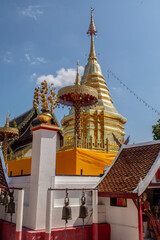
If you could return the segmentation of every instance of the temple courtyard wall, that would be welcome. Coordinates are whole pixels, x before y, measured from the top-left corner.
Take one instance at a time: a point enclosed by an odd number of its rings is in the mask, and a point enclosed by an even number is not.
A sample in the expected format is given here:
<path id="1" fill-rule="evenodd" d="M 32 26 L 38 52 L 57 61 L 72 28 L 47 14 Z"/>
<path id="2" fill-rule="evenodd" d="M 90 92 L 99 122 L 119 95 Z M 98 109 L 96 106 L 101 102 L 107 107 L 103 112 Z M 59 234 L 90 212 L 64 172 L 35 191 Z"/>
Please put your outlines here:
<path id="1" fill-rule="evenodd" d="M 127 199 L 127 202 L 126 207 L 112 206 L 111 206 L 109 197 L 99 197 L 99 204 L 102 204 L 103 208 L 105 205 L 106 220 L 104 221 L 108 223 L 109 225 L 110 223 L 111 231 L 111 240 L 134 240 L 139 239 L 138 217 L 138 212 L 136 207 L 132 199 Z"/>

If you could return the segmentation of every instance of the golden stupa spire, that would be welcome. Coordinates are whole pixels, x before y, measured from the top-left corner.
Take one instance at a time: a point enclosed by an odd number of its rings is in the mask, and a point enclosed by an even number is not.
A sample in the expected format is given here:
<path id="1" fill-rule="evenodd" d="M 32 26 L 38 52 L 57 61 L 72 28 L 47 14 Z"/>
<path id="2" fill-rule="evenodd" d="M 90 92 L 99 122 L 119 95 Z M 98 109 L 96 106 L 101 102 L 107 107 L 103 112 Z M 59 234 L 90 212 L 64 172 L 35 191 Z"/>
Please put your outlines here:
<path id="1" fill-rule="evenodd" d="M 94 42 L 94 35 L 97 35 L 97 31 L 94 23 L 93 14 L 93 8 L 91 8 L 91 19 L 89 27 L 87 34 L 91 36 L 91 43 L 90 52 L 88 60 L 97 60 L 95 51 Z"/>
<path id="2" fill-rule="evenodd" d="M 77 60 L 77 71 L 75 84 L 78 85 L 80 85 L 80 81 L 79 72 L 79 64 Z"/>

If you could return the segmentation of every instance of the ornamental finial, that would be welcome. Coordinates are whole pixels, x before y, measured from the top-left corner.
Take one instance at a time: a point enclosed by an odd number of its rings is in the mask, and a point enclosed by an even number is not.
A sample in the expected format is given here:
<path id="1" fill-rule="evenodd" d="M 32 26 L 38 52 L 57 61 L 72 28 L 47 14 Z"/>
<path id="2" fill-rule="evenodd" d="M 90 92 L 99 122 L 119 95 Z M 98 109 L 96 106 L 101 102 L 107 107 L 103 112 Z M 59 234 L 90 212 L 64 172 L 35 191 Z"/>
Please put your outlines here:
<path id="1" fill-rule="evenodd" d="M 91 36 L 91 43 L 90 52 L 88 60 L 97 60 L 95 51 L 94 40 L 94 34 L 95 36 L 97 35 L 97 31 L 94 23 L 93 16 L 93 10 L 95 9 L 91 8 L 91 19 L 89 27 L 87 34 Z"/>
<path id="2" fill-rule="evenodd" d="M 8 127 L 9 127 L 10 115 L 8 111 L 7 113 L 7 117 L 5 126 Z"/>
<path id="3" fill-rule="evenodd" d="M 53 111 L 57 106 L 57 104 L 58 100 L 55 92 L 56 90 L 56 88 L 53 88 L 54 84 L 52 83 L 51 83 L 50 87 L 45 79 L 38 88 L 35 88 L 33 104 L 34 108 L 38 110 L 38 109 L 42 111 L 41 112 L 38 116 L 38 119 L 42 122 L 49 122 L 52 118 Z"/>
<path id="4" fill-rule="evenodd" d="M 75 84 L 78 85 L 80 85 L 80 81 L 79 72 L 79 63 L 77 59 L 77 69 L 76 80 Z"/>
<path id="5" fill-rule="evenodd" d="M 97 35 L 97 31 L 94 23 L 93 14 L 94 9 L 92 7 L 91 9 L 91 19 L 89 27 L 87 34 L 91 36 L 92 35 Z"/>

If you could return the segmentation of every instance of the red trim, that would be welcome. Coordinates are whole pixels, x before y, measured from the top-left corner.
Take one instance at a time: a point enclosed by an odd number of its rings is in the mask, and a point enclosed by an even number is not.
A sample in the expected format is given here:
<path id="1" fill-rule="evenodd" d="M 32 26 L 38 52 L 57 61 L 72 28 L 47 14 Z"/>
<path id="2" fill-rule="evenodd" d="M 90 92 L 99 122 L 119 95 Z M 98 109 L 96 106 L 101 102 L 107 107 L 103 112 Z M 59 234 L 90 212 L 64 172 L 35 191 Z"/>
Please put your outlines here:
<path id="1" fill-rule="evenodd" d="M 16 232 L 16 236 L 15 240 L 22 240 L 22 231 L 18 232 Z"/>
<path id="2" fill-rule="evenodd" d="M 113 193 L 109 192 L 98 192 L 98 196 L 101 197 L 106 197 L 119 198 L 123 198 L 134 199 L 138 199 L 138 195 L 134 193 L 115 193 L 111 192 Z"/>
<path id="3" fill-rule="evenodd" d="M 92 235 L 93 239 L 92 237 L 93 240 L 98 240 L 98 223 L 93 223 L 92 226 Z"/>
<path id="4" fill-rule="evenodd" d="M 160 183 L 150 183 L 149 186 L 153 186 L 154 187 L 155 186 L 160 187 Z"/>
<path id="5" fill-rule="evenodd" d="M 160 169 L 158 169 L 156 175 L 156 180 L 159 181 L 160 181 Z"/>
<path id="6" fill-rule="evenodd" d="M 143 225 L 142 212 L 142 208 L 141 195 L 139 198 L 139 203 L 138 218 L 138 222 L 139 236 L 139 240 L 143 240 Z"/>
<path id="7" fill-rule="evenodd" d="M 32 130 L 33 132 L 38 130 L 41 129 L 53 131 L 59 131 L 60 129 L 58 126 L 50 124 L 43 123 L 37 126 L 33 127 L 32 126 Z"/>
<path id="8" fill-rule="evenodd" d="M 45 233 L 45 240 L 51 240 L 51 233 Z"/>
<path id="9" fill-rule="evenodd" d="M 97 224 L 98 226 L 98 237 L 96 240 L 98 239 L 105 240 L 110 240 L 110 233 L 111 229 L 109 224 L 98 224 L 96 223 L 92 225 L 88 225 L 84 227 L 84 239 L 87 240 L 95 240 L 96 233 L 95 230 L 97 231 Z M 15 239 L 16 233 L 16 225 L 14 224 L 10 225 L 10 222 L 5 222 L 7 221 L 0 220 L 0 240 L 4 240 Z M 22 239 L 23 240 L 43 239 L 44 240 L 46 236 L 45 230 L 33 230 L 26 228 L 22 228 Z M 83 236 L 83 227 L 81 226 L 78 226 L 74 227 L 67 227 L 66 230 L 67 236 L 67 240 L 71 240 L 75 239 L 78 240 L 82 240 Z M 64 227 L 62 228 L 58 228 L 52 229 L 51 238 L 51 239 L 55 239 L 62 240 L 66 239 L 65 231 Z M 17 239 L 20 240 L 22 240 L 21 239 Z M 94 233 L 94 238 L 93 236 Z"/>

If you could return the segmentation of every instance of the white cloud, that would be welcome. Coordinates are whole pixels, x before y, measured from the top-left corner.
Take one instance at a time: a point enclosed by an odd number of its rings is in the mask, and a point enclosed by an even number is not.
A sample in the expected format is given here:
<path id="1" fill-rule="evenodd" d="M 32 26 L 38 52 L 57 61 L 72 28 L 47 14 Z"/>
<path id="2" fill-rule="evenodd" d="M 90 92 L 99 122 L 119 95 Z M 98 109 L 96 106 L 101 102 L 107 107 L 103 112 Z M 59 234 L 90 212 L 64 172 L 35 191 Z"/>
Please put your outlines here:
<path id="1" fill-rule="evenodd" d="M 33 73 L 32 76 L 35 77 L 38 75 L 35 73 Z"/>
<path id="2" fill-rule="evenodd" d="M 13 62 L 13 57 L 11 52 L 9 51 L 7 51 L 4 55 L 3 60 L 5 63 L 9 63 Z"/>
<path id="3" fill-rule="evenodd" d="M 59 87 L 63 87 L 65 86 L 74 84 L 76 77 L 76 69 L 70 68 L 65 70 L 64 68 L 59 69 L 61 70 L 56 71 L 57 76 L 50 75 L 52 74 L 48 75 L 44 75 L 40 76 L 37 78 L 37 82 L 38 84 L 45 80 L 49 83 L 54 83 L 54 86 Z M 79 72 L 80 76 L 83 74 L 84 68 L 83 66 L 79 66 Z"/>
<path id="4" fill-rule="evenodd" d="M 30 5 L 31 6 L 27 6 L 29 7 L 24 9 L 20 12 L 23 16 L 26 16 L 30 18 L 34 18 L 32 19 L 37 20 L 39 16 L 43 14 L 43 12 L 44 11 L 40 10 L 40 6 L 36 6 Z"/>
<path id="5" fill-rule="evenodd" d="M 42 57 L 34 57 L 30 56 L 27 52 L 25 55 L 26 60 L 31 64 L 33 65 L 41 63 L 46 63 L 45 59 Z"/>
<path id="6" fill-rule="evenodd" d="M 32 81 L 36 81 L 37 73 L 33 73 L 30 77 L 31 82 Z"/>
<path id="7" fill-rule="evenodd" d="M 118 93 L 121 94 L 123 92 L 122 88 L 118 87 L 113 87 L 112 89 Z"/>
<path id="8" fill-rule="evenodd" d="M 25 55 L 26 59 L 30 62 L 30 56 L 27 52 Z"/>
<path id="9" fill-rule="evenodd" d="M 44 58 L 41 57 L 38 57 L 34 58 L 34 60 L 30 63 L 33 65 L 39 63 L 46 63 L 46 60 L 45 62 Z"/>

